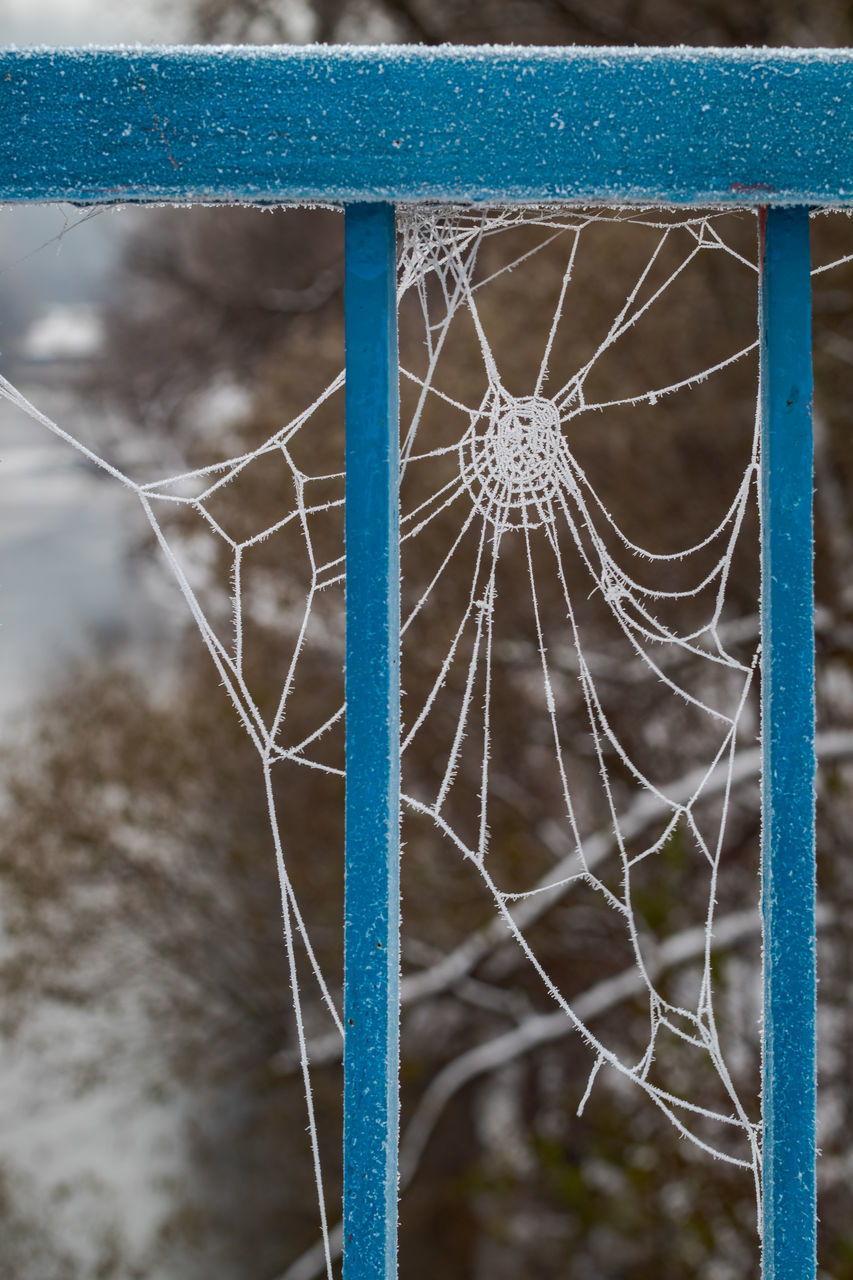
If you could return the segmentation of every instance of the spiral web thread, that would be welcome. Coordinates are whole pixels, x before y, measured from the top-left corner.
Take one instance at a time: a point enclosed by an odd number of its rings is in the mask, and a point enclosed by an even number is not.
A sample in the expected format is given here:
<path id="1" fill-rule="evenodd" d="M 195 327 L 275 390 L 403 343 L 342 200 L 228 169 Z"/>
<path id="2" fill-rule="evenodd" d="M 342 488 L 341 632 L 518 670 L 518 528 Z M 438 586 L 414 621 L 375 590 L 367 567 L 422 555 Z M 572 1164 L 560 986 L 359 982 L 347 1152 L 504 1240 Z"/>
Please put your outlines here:
<path id="1" fill-rule="evenodd" d="M 756 500 L 757 424 L 744 473 L 718 525 L 694 545 L 664 554 L 647 552 L 621 532 L 572 450 L 572 431 L 585 415 L 632 405 L 653 405 L 750 356 L 757 342 L 641 394 L 600 400 L 588 390 L 600 360 L 662 305 L 671 286 L 703 253 L 726 254 L 754 274 L 756 265 L 724 240 L 716 215 L 669 216 L 657 211 L 582 211 L 551 208 L 476 211 L 446 208 L 408 210 L 400 215 L 399 299 L 422 315 L 424 365 L 400 370 L 415 399 L 401 434 L 403 572 L 416 582 L 419 551 L 435 527 L 456 527 L 437 568 L 403 609 L 404 659 L 444 580 L 468 574 L 469 594 L 419 703 L 404 702 L 402 808 L 433 827 L 439 839 L 478 871 L 502 927 L 482 930 L 454 951 L 404 979 L 404 1004 L 449 989 L 511 936 L 561 1014 L 590 1047 L 592 1066 L 578 1109 L 585 1107 L 601 1066 L 607 1066 L 656 1104 L 682 1136 L 717 1158 L 750 1169 L 760 1187 L 760 1131 L 737 1091 L 723 1055 L 712 996 L 714 918 L 732 786 L 737 782 L 737 734 L 750 702 L 759 650 L 736 658 L 726 644 L 727 586 L 742 524 Z M 315 615 L 319 601 L 333 597 L 343 611 L 344 555 L 324 558 L 315 550 L 317 521 L 341 515 L 344 474 L 310 474 L 293 449 L 321 408 L 342 412 L 342 372 L 309 407 L 250 452 L 160 480 L 140 483 L 81 443 L 0 378 L 1 394 L 136 495 L 258 758 L 264 775 L 272 841 L 280 880 L 285 939 L 323 1242 L 290 1267 L 290 1280 L 331 1272 L 341 1233 L 329 1227 L 311 1083 L 311 1066 L 335 1055 L 326 1036 L 315 1036 L 317 998 L 305 994 L 298 970 L 304 952 L 338 1049 L 343 1032 L 337 1001 L 321 969 L 290 878 L 272 778 L 280 761 L 340 776 L 343 770 L 323 757 L 322 744 L 343 726 L 344 703 L 299 741 L 287 741 L 287 712 L 304 653 L 317 641 Z M 526 563 L 539 702 L 559 783 L 563 812 L 555 816 L 565 851 L 524 888 L 503 889 L 492 867 L 490 829 L 492 726 L 502 601 L 498 587 L 501 558 L 508 547 Z M 527 934 L 555 902 L 583 887 L 622 924 L 635 967 L 625 994 L 642 994 L 648 1007 L 648 1039 L 640 1058 L 628 1061 L 595 1033 L 583 1001 L 567 997 L 539 959 Z M 706 760 L 670 788 L 650 777 L 611 725 L 569 583 L 579 566 L 625 648 L 626 659 L 667 696 L 688 704 L 712 726 Z M 702 970 L 694 1005 L 672 1004 L 660 990 L 659 968 L 635 915 L 631 886 L 638 868 L 659 857 L 679 824 L 690 832 L 706 891 L 701 944 L 690 953 Z M 586 232 L 602 223 L 619 222 L 654 234 L 655 249 L 591 356 L 580 368 L 562 368 L 554 357 L 560 326 L 571 322 L 571 284 Z M 302 606 L 281 630 L 290 656 L 275 712 L 262 712 L 244 671 L 244 627 L 256 606 L 243 575 L 253 548 L 283 529 L 300 531 L 307 588 Z M 522 396 L 507 390 L 481 314 L 481 293 L 493 280 L 545 251 L 562 253 L 563 277 L 538 366 Z M 584 710 L 608 822 L 592 838 L 582 829 L 548 633 L 554 620 L 543 611 L 541 571 L 546 556 L 561 604 L 560 624 Z M 285 462 L 293 495 L 277 521 L 240 540 L 228 533 L 212 512 L 224 490 L 237 491 L 246 469 L 271 458 Z M 231 560 L 231 618 L 225 627 L 204 604 L 180 540 L 164 528 L 177 508 L 196 515 Z M 705 1057 L 718 1078 L 726 1105 L 712 1110 L 670 1091 L 654 1079 L 655 1044 L 664 1029 Z M 441 386 L 440 369 L 454 323 L 462 318 L 475 335 L 486 386 L 477 403 L 466 403 Z M 406 765 L 451 686 L 457 687 L 450 738 L 435 786 L 406 784 Z M 428 1092 L 403 1134 L 403 1179 L 409 1179 L 435 1120 L 437 1098 Z M 490 273 L 479 268 L 485 245 L 521 228 L 535 243 Z M 476 740 L 480 788 L 459 800 L 459 762 Z M 656 571 L 702 564 L 690 586 L 648 585 Z M 452 438 L 435 446 L 427 424 L 431 405 L 446 409 Z M 635 788 L 636 800 L 621 809 L 612 783 L 613 759 Z M 681 680 L 683 657 L 708 674 L 707 687 L 726 695 L 702 697 L 703 682 Z M 682 629 L 656 616 L 682 603 L 691 606 L 691 624 Z M 645 812 L 660 815 L 651 842 L 635 847 Z M 713 834 L 695 814 L 710 797 L 716 802 Z M 656 265 L 677 241 L 679 252 L 662 279 L 652 275 Z M 418 474 L 417 499 L 407 508 L 407 481 Z M 708 607 L 697 623 L 694 605 L 703 599 Z"/>

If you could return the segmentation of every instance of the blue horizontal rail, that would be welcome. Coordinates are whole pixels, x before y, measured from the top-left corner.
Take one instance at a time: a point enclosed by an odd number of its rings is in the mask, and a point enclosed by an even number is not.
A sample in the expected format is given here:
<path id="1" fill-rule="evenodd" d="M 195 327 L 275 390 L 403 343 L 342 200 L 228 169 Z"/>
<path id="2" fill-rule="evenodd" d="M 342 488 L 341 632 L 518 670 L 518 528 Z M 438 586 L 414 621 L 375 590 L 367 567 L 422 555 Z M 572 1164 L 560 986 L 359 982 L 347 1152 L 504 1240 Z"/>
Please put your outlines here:
<path id="1" fill-rule="evenodd" d="M 229 49 L 7 51 L 0 53 L 0 200 L 102 203 L 177 201 L 285 202 L 290 201 L 539 201 L 770 204 L 853 204 L 853 51 L 774 50 L 442 48 L 241 48 Z"/>

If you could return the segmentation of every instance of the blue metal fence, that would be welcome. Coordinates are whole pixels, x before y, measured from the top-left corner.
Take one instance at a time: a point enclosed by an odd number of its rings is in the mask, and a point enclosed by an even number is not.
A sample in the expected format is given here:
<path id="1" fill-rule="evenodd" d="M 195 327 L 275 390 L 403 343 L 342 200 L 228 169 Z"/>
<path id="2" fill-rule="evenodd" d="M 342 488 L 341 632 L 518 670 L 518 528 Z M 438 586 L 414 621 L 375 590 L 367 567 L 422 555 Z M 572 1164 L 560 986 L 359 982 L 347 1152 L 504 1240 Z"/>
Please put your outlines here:
<path id="1" fill-rule="evenodd" d="M 399 650 L 394 203 L 417 201 L 648 203 L 762 206 L 761 327 L 763 644 L 765 1017 L 764 1042 L 765 1280 L 805 1280 L 815 1274 L 815 1019 L 813 637 L 809 206 L 853 204 L 853 54 L 845 51 L 687 50 L 313 49 L 0 52 L 0 200 L 101 203 L 326 201 L 346 204 L 348 655 L 344 1267 L 347 1280 L 388 1280 L 396 1274 L 399 772 Z"/>
<path id="2" fill-rule="evenodd" d="M 764 1268 L 767 1280 L 791 1280 L 816 1274 L 815 1110 L 816 1106 L 816 1048 L 814 634 L 812 518 L 812 388 L 809 224 L 807 208 L 769 209 L 761 217 L 760 257 L 762 592 L 762 892 L 764 936 L 763 1157 Z"/>
<path id="3" fill-rule="evenodd" d="M 347 1280 L 396 1276 L 399 976 L 400 685 L 399 528 L 399 428 L 396 324 L 396 240 L 394 206 L 383 203 L 349 204 L 346 214 L 346 380 L 347 732 L 344 1048 L 344 1266 Z"/>

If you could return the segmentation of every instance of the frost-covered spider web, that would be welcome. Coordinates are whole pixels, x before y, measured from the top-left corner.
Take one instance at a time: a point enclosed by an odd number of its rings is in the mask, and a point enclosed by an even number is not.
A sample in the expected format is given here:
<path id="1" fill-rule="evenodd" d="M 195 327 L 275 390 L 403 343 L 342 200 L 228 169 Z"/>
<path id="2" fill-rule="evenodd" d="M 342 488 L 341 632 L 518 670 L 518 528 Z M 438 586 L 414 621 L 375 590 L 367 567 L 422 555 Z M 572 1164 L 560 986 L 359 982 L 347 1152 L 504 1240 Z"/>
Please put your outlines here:
<path id="1" fill-rule="evenodd" d="M 713 945 L 739 733 L 755 736 L 755 709 L 750 698 L 758 655 L 756 626 L 733 627 L 730 582 L 744 522 L 755 518 L 758 436 L 754 416 L 742 438 L 736 483 L 705 505 L 717 516 L 685 545 L 657 531 L 642 539 L 626 532 L 583 460 L 591 439 L 632 408 L 645 410 L 748 358 L 757 344 L 699 343 L 700 361 L 678 371 L 663 352 L 674 377 L 632 363 L 630 341 L 657 310 L 680 306 L 673 294 L 712 253 L 737 262 L 747 293 L 754 265 L 722 234 L 714 217 L 502 211 L 486 214 L 436 209 L 409 213 L 402 219 L 401 302 L 415 295 L 424 341 L 416 367 L 401 368 L 411 406 L 402 434 L 404 702 L 403 761 L 427 736 L 434 769 L 405 785 L 404 806 L 426 820 L 476 869 L 504 925 L 550 996 L 592 1050 L 587 1086 L 578 1093 L 581 1112 L 603 1064 L 645 1093 L 683 1136 L 716 1157 L 750 1168 L 759 1186 L 760 1142 L 753 1098 L 741 1099 L 725 1060 L 713 1002 Z M 537 924 L 561 898 L 581 895 L 588 910 L 612 916 L 611 943 L 622 955 L 618 980 L 640 993 L 649 1017 L 636 1054 L 595 1028 L 583 1009 L 598 1009 L 589 992 L 557 977 L 533 940 Z M 578 314 L 572 289 L 589 239 L 599 235 L 597 268 L 627 220 L 648 249 L 616 307 Z M 554 806 L 542 842 L 548 854 L 524 867 L 506 846 L 506 810 L 518 777 L 536 778 Z M 654 931 L 637 907 L 677 843 L 688 868 L 693 928 L 680 911 Z M 694 1054 L 717 1077 L 717 1105 L 705 1105 L 667 1082 L 655 1061 L 665 1039 L 677 1040 L 689 1055 Z M 520 307 L 521 327 L 512 332 L 512 293 L 496 307 L 488 295 L 510 272 L 523 280 L 538 256 L 546 266 L 533 280 L 543 306 Z M 404 1176 L 434 1123 L 438 1090 L 427 1096 L 404 1141 Z M 680 945 L 696 964 L 689 983 L 661 981 L 662 956 Z M 624 723 L 625 683 L 655 691 L 639 698 L 648 733 Z M 470 347 L 468 387 L 448 364 L 446 353 L 460 343 Z M 676 751 L 651 747 L 655 735 L 679 737 Z M 417 697 L 406 680 L 407 656 L 419 668 Z M 458 964 L 469 971 L 483 958 L 475 949 Z M 745 917 L 729 915 L 721 932 L 744 927 Z M 649 431 L 647 414 L 633 428 Z M 645 336 L 643 364 L 653 350 Z M 654 472 L 636 483 L 655 485 Z"/>
<path id="2" fill-rule="evenodd" d="M 742 534 L 756 522 L 757 425 L 714 420 L 714 379 L 742 370 L 753 407 L 755 336 L 703 325 L 691 282 L 724 261 L 753 298 L 755 273 L 740 219 L 733 237 L 722 215 L 544 209 L 481 211 L 425 207 L 400 216 L 402 632 L 403 636 L 402 797 L 407 851 L 423 887 L 461 867 L 474 876 L 491 907 L 492 921 L 459 937 L 439 920 L 431 949 L 422 945 L 403 984 L 404 1009 L 475 981 L 481 1000 L 505 990 L 525 965 L 529 1016 L 440 1070 L 403 1127 L 402 1177 L 409 1181 L 446 1101 L 467 1079 L 574 1028 L 590 1051 L 575 1103 L 583 1112 L 602 1072 L 646 1098 L 696 1147 L 761 1177 L 756 1097 L 744 1096 L 728 1064 L 714 1003 L 715 948 L 755 933 L 757 886 L 742 900 L 743 874 L 725 888 L 726 857 L 745 824 L 732 799 L 744 776 L 738 746 L 756 732 L 757 600 L 744 609 L 744 584 L 755 586 L 755 549 Z M 166 478 L 138 481 L 70 436 L 3 379 L 1 393 L 129 489 L 140 503 L 238 716 L 259 756 L 279 877 L 296 1032 L 293 1059 L 304 1085 L 322 1243 L 291 1266 L 291 1280 L 332 1270 L 341 1235 L 331 1228 L 311 1076 L 340 1053 L 339 977 L 325 972 L 294 886 L 275 774 L 283 765 L 343 778 L 342 630 L 344 577 L 341 373 L 304 411 L 252 448 Z M 681 415 L 690 434 L 730 432 L 740 447 L 724 475 L 694 463 L 698 496 L 668 488 L 667 449 L 685 446 Z M 281 511 L 258 527 L 252 485 L 271 469 L 280 480 Z M 251 647 L 259 625 L 279 635 L 279 671 L 261 676 Z M 303 685 L 312 699 L 313 719 L 290 714 Z M 614 265 L 597 284 L 584 277 L 586 250 L 599 278 L 603 261 Z M 598 937 L 598 952 L 579 960 L 586 936 Z M 637 438 L 656 462 L 638 469 Z M 638 1015 L 609 1022 L 606 1015 L 628 1006 Z M 327 661 L 328 679 L 317 683 L 316 655 Z M 648 336 L 661 314 L 670 317 L 659 338 Z"/>

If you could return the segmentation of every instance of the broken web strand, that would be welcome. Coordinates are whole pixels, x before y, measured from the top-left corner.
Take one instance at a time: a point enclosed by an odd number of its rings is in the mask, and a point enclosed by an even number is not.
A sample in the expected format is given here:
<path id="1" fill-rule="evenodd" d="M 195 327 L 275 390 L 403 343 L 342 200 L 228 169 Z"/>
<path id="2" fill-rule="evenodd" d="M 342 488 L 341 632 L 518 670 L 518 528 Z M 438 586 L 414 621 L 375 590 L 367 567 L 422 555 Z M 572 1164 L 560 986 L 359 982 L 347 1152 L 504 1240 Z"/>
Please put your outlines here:
<path id="1" fill-rule="evenodd" d="M 296 945 L 299 938 L 323 1004 L 338 1036 L 343 1039 L 342 1020 L 316 953 L 286 865 L 279 815 L 272 782 L 272 766 L 278 760 L 286 760 L 342 777 L 343 770 L 307 756 L 305 751 L 344 717 L 343 705 L 296 746 L 284 749 L 277 740 L 284 724 L 286 704 L 295 679 L 298 661 L 306 645 L 312 603 L 319 592 L 342 583 L 342 558 L 325 564 L 314 555 L 308 517 L 343 506 L 343 498 L 319 504 L 306 503 L 305 488 L 313 480 L 343 482 L 343 473 L 310 477 L 299 471 L 288 452 L 286 443 L 343 384 L 342 372 L 309 408 L 256 449 L 227 460 L 147 483 L 139 483 L 78 440 L 34 405 L 6 379 L 0 376 L 0 395 L 136 495 L 165 560 L 183 596 L 238 717 L 260 758 L 280 892 L 284 937 L 294 1019 L 322 1241 L 322 1268 L 331 1280 L 334 1248 L 329 1230 L 316 1109 L 313 1097 L 309 1046 Z M 244 606 L 241 564 L 243 552 L 289 523 L 296 523 L 302 532 L 310 569 L 310 582 L 279 702 L 272 720 L 266 721 L 248 686 L 243 665 Z M 231 575 L 233 640 L 230 648 L 220 638 L 186 572 L 181 557 L 166 534 L 156 511 L 159 503 L 172 510 L 180 506 L 200 516 L 213 537 L 225 542 L 233 558 Z M 292 472 L 296 507 L 279 521 L 240 542 L 230 537 L 205 506 L 212 496 L 237 479 L 250 463 L 270 454 L 285 458 Z M 179 491 L 194 487 L 200 492 L 187 494 Z"/>
<path id="2" fill-rule="evenodd" d="M 467 483 L 479 519 L 493 527 L 488 578 L 482 586 L 484 536 L 479 537 L 470 598 L 426 699 L 404 737 L 404 749 L 411 747 L 445 685 L 476 605 L 474 634 L 455 735 L 434 803 L 407 797 L 409 807 L 429 817 L 478 868 L 513 936 L 551 994 L 597 1054 L 581 1106 L 586 1103 L 603 1061 L 641 1086 L 685 1137 L 715 1156 L 751 1170 L 760 1192 L 759 1127 L 749 1119 L 724 1061 L 712 1005 L 711 962 L 715 901 L 731 794 L 738 725 L 749 699 L 758 655 L 744 663 L 728 653 L 719 633 L 729 573 L 746 512 L 754 502 L 757 471 L 757 425 L 750 457 L 738 490 L 722 522 L 698 543 L 676 553 L 650 553 L 630 540 L 621 530 L 562 439 L 551 451 L 544 495 L 523 481 L 507 502 L 507 485 L 497 484 L 498 466 L 479 494 Z M 416 439 L 430 394 L 469 416 L 468 434 L 501 432 L 500 413 L 490 412 L 489 399 L 503 403 L 506 416 L 522 403 L 504 391 L 474 296 L 482 286 L 564 235 L 572 240 L 533 393 L 525 407 L 528 422 L 516 423 L 515 446 L 527 426 L 530 447 L 532 411 L 544 412 L 561 436 L 569 421 L 589 411 L 657 401 L 693 385 L 743 359 L 757 348 L 755 340 L 717 362 L 637 395 L 597 401 L 585 399 L 584 385 L 603 354 L 645 317 L 704 249 L 726 252 L 754 273 L 756 265 L 724 240 L 711 217 L 664 223 L 646 214 L 629 214 L 623 220 L 662 230 L 656 246 L 592 357 L 565 381 L 550 402 L 558 413 L 536 404 L 545 387 L 556 333 L 569 292 L 582 231 L 598 219 L 570 213 L 562 225 L 552 210 L 529 213 L 527 225 L 549 231 L 542 243 L 484 279 L 475 279 L 477 255 L 486 238 L 520 226 L 526 215 L 515 210 L 475 214 L 443 210 L 406 212 L 402 217 L 401 290 L 414 287 L 423 310 L 428 362 L 424 375 L 405 368 L 400 373 L 420 389 L 404 445 L 406 458 L 413 464 L 450 452 L 452 446 L 430 451 L 428 438 L 416 453 Z M 491 656 L 496 612 L 495 568 L 502 539 L 520 528 L 524 534 L 545 703 L 578 870 L 556 882 L 548 878 L 526 893 L 503 893 L 487 871 L 488 835 L 487 810 L 490 746 Z M 635 655 L 662 685 L 725 726 L 726 732 L 686 801 L 671 802 L 629 755 L 608 722 L 583 647 L 553 530 L 558 514 L 570 531 L 572 542 Z M 578 1020 L 525 939 L 515 903 L 563 891 L 580 882 L 590 885 L 627 919 L 635 958 L 649 995 L 651 1031 L 646 1052 L 635 1066 L 619 1060 Z M 567 779 L 538 600 L 530 538 L 535 528 L 545 527 L 563 589 L 581 685 L 623 873 L 623 898 L 612 893 L 587 863 Z M 679 820 L 685 820 L 710 869 L 702 979 L 696 1011 L 667 1003 L 654 987 L 634 923 L 630 892 L 632 867 L 659 852 Z M 707 1052 L 733 1109 L 729 1116 L 673 1096 L 647 1079 L 657 1036 L 662 1026 Z M 473 687 L 480 663 L 485 663 L 478 839 L 470 846 L 442 811 L 457 769 L 460 746 L 470 727 Z M 437 365 L 456 311 L 467 310 L 476 331 L 490 388 L 484 401 L 470 409 L 435 385 Z M 641 786 L 672 810 L 661 838 L 631 857 L 619 827 L 619 812 L 609 782 L 604 741 Z M 681 561 L 721 540 L 724 548 L 715 565 L 691 588 L 669 591 L 638 583 L 616 564 L 595 524 L 598 515 L 627 551 L 652 563 Z M 729 716 L 677 683 L 646 651 L 649 644 L 676 646 L 683 653 L 737 675 L 741 685 Z M 656 601 L 691 600 L 717 582 L 711 619 L 680 634 L 658 621 L 652 610 Z M 751 1154 L 745 1161 L 704 1141 L 682 1123 L 674 1107 L 743 1129 Z M 645 300 L 637 302 L 659 255 L 679 228 L 694 237 L 692 247 Z M 719 794 L 719 769 L 726 771 L 716 840 L 709 846 L 693 814 L 711 778 Z M 441 575 L 448 573 L 471 525 L 470 507 L 455 540 L 404 624 L 406 630 L 424 608 Z M 427 277 L 438 277 L 439 319 L 432 320 Z M 447 484 L 450 494 L 436 510 L 451 506 L 461 495 Z M 543 452 L 532 439 L 531 455 L 540 467 Z M 675 1024 L 676 1015 L 694 1027 L 689 1035 Z M 503 469 L 512 473 L 512 457 Z"/>

